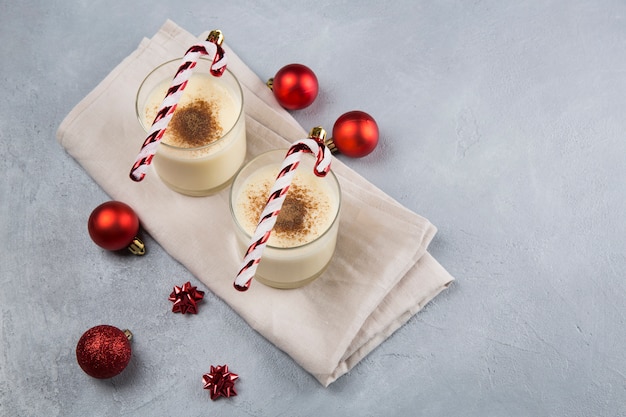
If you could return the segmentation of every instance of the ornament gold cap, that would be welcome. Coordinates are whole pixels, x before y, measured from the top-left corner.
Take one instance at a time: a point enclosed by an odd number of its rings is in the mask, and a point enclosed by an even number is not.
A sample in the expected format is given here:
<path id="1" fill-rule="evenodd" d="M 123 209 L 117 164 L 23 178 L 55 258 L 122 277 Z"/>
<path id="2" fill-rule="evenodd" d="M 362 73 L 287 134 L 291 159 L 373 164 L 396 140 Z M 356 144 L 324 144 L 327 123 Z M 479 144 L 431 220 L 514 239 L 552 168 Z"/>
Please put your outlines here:
<path id="1" fill-rule="evenodd" d="M 217 44 L 221 46 L 224 40 L 224 36 L 221 30 L 215 29 L 217 30 L 212 30 L 209 34 L 206 40 Z"/>
<path id="2" fill-rule="evenodd" d="M 135 255 L 140 256 L 144 255 L 146 252 L 145 245 L 142 240 L 137 237 L 134 237 L 132 242 L 128 245 L 128 250 Z"/>
<path id="3" fill-rule="evenodd" d="M 125 335 L 129 341 L 131 341 L 133 337 L 133 333 L 128 329 L 121 330 Z"/>
<path id="4" fill-rule="evenodd" d="M 334 141 L 332 137 L 325 139 L 324 143 L 329 150 L 330 150 L 332 154 L 335 154 L 339 152 Z"/>
<path id="5" fill-rule="evenodd" d="M 318 126 L 312 128 L 309 133 L 309 138 L 315 139 L 324 143 L 327 135 L 327 132 L 322 127 Z"/>
<path id="6" fill-rule="evenodd" d="M 266 83 L 266 84 L 269 88 L 269 89 L 273 91 L 273 86 L 274 78 L 269 78 Z"/>

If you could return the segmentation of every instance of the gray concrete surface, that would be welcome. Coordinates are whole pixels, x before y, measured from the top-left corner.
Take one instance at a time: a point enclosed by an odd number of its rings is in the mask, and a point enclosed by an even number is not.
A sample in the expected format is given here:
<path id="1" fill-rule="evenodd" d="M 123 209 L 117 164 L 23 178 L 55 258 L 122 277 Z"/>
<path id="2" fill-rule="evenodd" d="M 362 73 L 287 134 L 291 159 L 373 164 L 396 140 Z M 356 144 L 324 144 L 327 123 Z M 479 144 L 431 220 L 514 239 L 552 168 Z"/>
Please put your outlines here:
<path id="1" fill-rule="evenodd" d="M 620 0 L 486 1 L 230 1 L 0 1 L 0 176 L 0 415 L 5 416 L 557 416 L 626 416 L 626 185 L 626 3 Z M 212 313 L 188 317 L 169 313 L 169 301 L 156 302 L 171 284 L 195 279 L 146 235 L 150 257 L 120 257 L 93 245 L 85 228 L 91 210 L 109 198 L 55 140 L 55 132 L 64 115 L 145 37 L 154 34 L 168 17 L 194 34 L 219 26 L 227 35 L 228 42 L 261 78 L 269 78 L 283 65 L 297 61 L 315 68 L 322 94 L 310 108 L 294 113 L 303 126 L 331 125 L 346 110 L 361 109 L 375 116 L 381 128 L 381 146 L 363 160 L 345 160 L 357 171 L 412 210 L 427 217 L 440 228 L 430 250 L 458 281 L 341 379 L 326 389 L 250 328 L 228 306 L 208 292 L 206 299 Z M 133 359 L 123 375 L 102 382 L 88 377 L 77 367 L 73 350 L 82 331 L 101 322 L 131 329 L 135 334 Z M 227 363 L 240 377 L 237 397 L 212 402 L 201 386 L 201 375 L 213 364 Z"/>

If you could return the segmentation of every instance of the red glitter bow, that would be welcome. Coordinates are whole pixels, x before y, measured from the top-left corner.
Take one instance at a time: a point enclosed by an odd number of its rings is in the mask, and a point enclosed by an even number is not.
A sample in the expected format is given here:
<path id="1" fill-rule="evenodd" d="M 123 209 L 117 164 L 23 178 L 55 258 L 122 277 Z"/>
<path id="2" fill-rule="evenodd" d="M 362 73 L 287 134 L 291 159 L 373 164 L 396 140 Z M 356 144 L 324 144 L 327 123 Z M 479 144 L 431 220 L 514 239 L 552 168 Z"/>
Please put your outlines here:
<path id="1" fill-rule="evenodd" d="M 203 375 L 204 389 L 210 390 L 210 398 L 214 400 L 221 396 L 225 397 L 236 396 L 237 394 L 235 390 L 234 383 L 238 379 L 238 375 L 231 372 L 229 372 L 227 364 L 222 366 L 211 366 L 209 373 Z"/>
<path id="2" fill-rule="evenodd" d="M 192 286 L 190 282 L 186 282 L 182 287 L 175 286 L 169 297 L 170 301 L 174 302 L 172 310 L 175 313 L 179 313 L 184 314 L 188 313 L 193 314 L 197 314 L 197 303 L 202 300 L 204 296 L 204 292 L 196 289 L 198 287 Z"/>

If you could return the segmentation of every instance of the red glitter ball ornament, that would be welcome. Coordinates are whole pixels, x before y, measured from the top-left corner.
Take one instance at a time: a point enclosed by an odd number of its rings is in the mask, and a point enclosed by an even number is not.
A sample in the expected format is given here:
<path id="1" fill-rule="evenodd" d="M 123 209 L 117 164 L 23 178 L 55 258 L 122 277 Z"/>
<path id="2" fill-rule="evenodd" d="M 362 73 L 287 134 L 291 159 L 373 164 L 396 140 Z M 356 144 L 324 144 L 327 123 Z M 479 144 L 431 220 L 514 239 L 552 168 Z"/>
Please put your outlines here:
<path id="1" fill-rule="evenodd" d="M 113 326 L 107 325 L 100 325 L 91 328 L 84 333 L 79 340 L 76 349 L 76 355 L 78 363 L 85 373 L 95 378 L 102 379 L 110 378 L 119 374 L 125 369 L 131 358 L 131 350 L 130 341 L 132 338 L 132 333 L 128 330 L 123 331 Z"/>
<path id="2" fill-rule="evenodd" d="M 327 139 L 326 144 L 332 152 L 338 152 L 350 157 L 362 157 L 367 155 L 373 151 L 378 144 L 379 136 L 379 130 L 376 121 L 368 114 L 362 111 L 355 110 L 342 114 L 336 121 L 333 127 L 331 139 Z"/>
<path id="3" fill-rule="evenodd" d="M 145 247 L 143 243 L 136 235 L 139 229 L 139 219 L 131 207 L 122 202 L 116 201 L 109 201 L 100 205 L 93 210 L 88 221 L 88 231 L 91 238 L 96 244 L 105 249 L 115 251 L 122 249 L 127 248 L 134 254 L 141 255 L 145 254 Z"/>
<path id="4" fill-rule="evenodd" d="M 236 396 L 237 394 L 234 385 L 235 381 L 238 379 L 238 375 L 229 371 L 227 365 L 221 366 L 211 366 L 209 373 L 203 375 L 203 379 L 204 389 L 209 390 L 211 399 L 214 400 L 221 396 L 226 397 Z"/>
<path id="5" fill-rule="evenodd" d="M 272 89 L 275 96 L 280 105 L 289 110 L 297 110 L 305 108 L 312 104 L 318 95 L 319 87 L 318 81 L 316 76 L 312 70 L 306 66 L 301 64 L 290 64 L 281 68 L 272 79 L 268 80 L 268 85 Z"/>
<path id="6" fill-rule="evenodd" d="M 190 282 L 186 282 L 182 287 L 175 286 L 168 299 L 174 303 L 172 310 L 175 313 L 188 314 L 197 314 L 197 303 L 203 299 L 204 295 L 204 291 L 197 290 L 197 286 L 192 286 Z"/>

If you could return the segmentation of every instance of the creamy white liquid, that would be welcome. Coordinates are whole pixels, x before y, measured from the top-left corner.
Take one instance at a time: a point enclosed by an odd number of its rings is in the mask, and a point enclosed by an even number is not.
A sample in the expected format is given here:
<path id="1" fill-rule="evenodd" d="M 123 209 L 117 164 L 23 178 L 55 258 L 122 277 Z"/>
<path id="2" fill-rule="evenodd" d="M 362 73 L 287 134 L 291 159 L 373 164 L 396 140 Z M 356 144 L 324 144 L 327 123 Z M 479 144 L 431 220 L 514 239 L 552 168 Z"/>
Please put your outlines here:
<path id="1" fill-rule="evenodd" d="M 297 171 L 290 187 L 283 209 L 278 217 L 276 226 L 268 242 L 269 245 L 284 248 L 299 246 L 313 241 L 325 232 L 333 222 L 337 208 L 338 202 L 332 198 L 332 194 L 325 182 L 312 173 L 303 171 Z M 260 169 L 248 179 L 241 189 L 241 194 L 237 201 L 236 210 L 236 215 L 241 224 L 248 234 L 252 235 L 257 225 L 261 211 L 266 201 L 277 174 L 275 167 L 266 167 Z M 302 223 L 291 227 L 281 227 L 283 219 L 288 216 L 299 216 Z M 290 210 L 290 203 L 295 200 L 296 210 Z"/>
<path id="2" fill-rule="evenodd" d="M 288 227 L 284 230 L 280 230 L 281 216 L 288 214 L 294 218 L 294 211 L 287 208 L 285 203 L 264 252 L 256 274 L 256 279 L 270 286 L 281 288 L 294 288 L 306 284 L 321 274 L 332 258 L 335 248 L 339 221 L 337 220 L 340 203 L 340 192 L 338 186 L 334 189 L 331 182 L 335 178 L 319 178 L 307 167 L 299 166 L 286 199 L 288 202 L 291 194 L 298 195 L 300 202 L 294 204 L 301 209 L 304 205 L 301 226 Z M 246 250 L 259 219 L 260 210 L 264 207 L 269 191 L 275 180 L 279 166 L 261 167 L 245 179 L 235 194 L 233 204 L 233 212 L 240 227 L 237 236 L 242 253 Z M 241 232 L 241 228 L 245 229 L 245 234 Z M 295 215 L 301 211 L 296 209 Z"/>
<path id="3" fill-rule="evenodd" d="M 154 166 L 159 176 L 168 186 L 181 193 L 193 195 L 206 195 L 225 186 L 240 167 L 245 157 L 246 148 L 245 117 L 240 113 L 242 104 L 235 91 L 221 79 L 207 74 L 193 73 L 178 104 L 177 108 L 154 158 Z M 189 134 L 181 134 L 185 129 L 176 129 L 176 113 L 183 114 L 195 105 L 210 109 L 210 122 L 214 128 L 206 140 Z M 144 126 L 150 126 L 171 83 L 171 78 L 163 80 L 149 95 L 144 108 Z"/>

